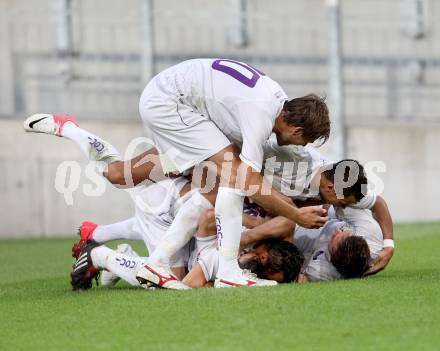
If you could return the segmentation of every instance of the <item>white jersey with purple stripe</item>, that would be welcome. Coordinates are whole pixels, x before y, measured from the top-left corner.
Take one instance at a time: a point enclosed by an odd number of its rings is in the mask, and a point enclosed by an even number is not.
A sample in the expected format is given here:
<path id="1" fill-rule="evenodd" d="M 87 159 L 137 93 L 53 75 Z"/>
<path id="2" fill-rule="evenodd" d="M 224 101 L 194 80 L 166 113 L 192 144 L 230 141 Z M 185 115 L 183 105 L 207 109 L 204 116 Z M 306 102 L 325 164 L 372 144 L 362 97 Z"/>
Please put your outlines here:
<path id="1" fill-rule="evenodd" d="M 319 153 L 313 146 L 309 144 L 305 146 L 294 145 L 278 146 L 275 135 L 272 135 L 265 144 L 264 153 L 265 164 L 264 167 L 269 170 L 266 174 L 270 175 L 274 188 L 291 197 L 298 200 L 306 200 L 310 198 L 319 198 L 319 183 L 312 183 L 312 179 L 326 167 L 330 165 L 334 162 Z M 376 195 L 373 191 L 369 191 L 361 200 L 349 206 L 353 208 L 369 209 L 373 207 L 376 201 Z"/>
<path id="2" fill-rule="evenodd" d="M 175 65 L 158 74 L 153 80 L 157 82 L 155 89 L 161 90 L 165 96 L 179 96 L 179 103 L 186 106 L 190 106 L 197 114 L 185 116 L 187 125 L 203 123 L 203 117 L 211 120 L 224 135 L 233 143 L 241 148 L 240 159 L 258 171 L 261 171 L 264 156 L 263 147 L 272 132 L 274 122 L 280 113 L 287 98 L 286 94 L 278 84 L 262 72 L 248 64 L 234 60 L 224 59 L 193 59 Z M 197 148 L 197 144 L 192 147 Z"/>

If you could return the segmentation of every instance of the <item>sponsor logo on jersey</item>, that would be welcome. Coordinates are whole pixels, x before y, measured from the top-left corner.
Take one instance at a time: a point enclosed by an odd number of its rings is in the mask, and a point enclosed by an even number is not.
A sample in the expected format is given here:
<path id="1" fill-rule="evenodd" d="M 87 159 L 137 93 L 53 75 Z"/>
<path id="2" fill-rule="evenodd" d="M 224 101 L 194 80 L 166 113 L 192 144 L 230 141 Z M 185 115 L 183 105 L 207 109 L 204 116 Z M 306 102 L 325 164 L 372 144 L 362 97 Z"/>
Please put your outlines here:
<path id="1" fill-rule="evenodd" d="M 324 254 L 324 251 L 322 250 L 317 251 L 315 254 L 314 254 L 312 258 L 313 260 L 317 260 L 320 255 Z"/>

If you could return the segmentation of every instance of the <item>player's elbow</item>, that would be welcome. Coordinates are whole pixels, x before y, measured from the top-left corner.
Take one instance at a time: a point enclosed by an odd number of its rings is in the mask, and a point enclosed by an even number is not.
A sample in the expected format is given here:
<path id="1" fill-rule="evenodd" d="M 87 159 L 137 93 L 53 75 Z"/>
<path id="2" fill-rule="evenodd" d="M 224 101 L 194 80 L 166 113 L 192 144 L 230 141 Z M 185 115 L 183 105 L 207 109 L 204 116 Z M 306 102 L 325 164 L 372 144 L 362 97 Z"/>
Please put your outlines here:
<path id="1" fill-rule="evenodd" d="M 279 219 L 279 223 L 278 225 L 282 234 L 284 240 L 292 240 L 295 224 L 294 222 L 284 217 L 278 217 Z"/>

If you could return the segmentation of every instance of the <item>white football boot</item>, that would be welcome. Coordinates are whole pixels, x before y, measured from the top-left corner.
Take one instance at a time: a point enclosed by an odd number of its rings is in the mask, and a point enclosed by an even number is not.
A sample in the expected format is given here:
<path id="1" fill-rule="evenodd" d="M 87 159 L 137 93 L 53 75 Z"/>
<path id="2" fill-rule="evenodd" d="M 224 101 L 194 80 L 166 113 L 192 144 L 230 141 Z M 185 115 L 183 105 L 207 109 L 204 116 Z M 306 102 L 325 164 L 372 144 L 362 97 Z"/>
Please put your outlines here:
<path id="1" fill-rule="evenodd" d="M 257 277 L 257 275 L 253 273 L 248 270 L 242 270 L 241 275 L 236 277 L 232 279 L 218 278 L 215 280 L 214 287 L 217 288 L 221 288 L 244 287 L 256 287 L 269 286 L 273 286 L 277 285 L 277 281 L 271 280 L 261 279 Z"/>
<path id="2" fill-rule="evenodd" d="M 136 279 L 138 280 L 142 287 L 149 289 L 149 288 L 154 287 L 175 290 L 185 290 L 192 289 L 178 279 L 174 274 L 169 267 L 165 266 L 161 266 L 156 264 L 152 264 L 145 262 L 139 270 L 136 275 Z"/>
<path id="3" fill-rule="evenodd" d="M 100 282 L 103 287 L 111 287 L 115 285 L 120 279 L 117 275 L 111 272 L 106 270 L 102 270 L 101 275 Z M 129 244 L 119 244 L 117 247 L 116 252 L 135 257 L 139 257 L 139 256 L 132 248 Z"/>
<path id="4" fill-rule="evenodd" d="M 78 124 L 72 116 L 66 115 L 39 114 L 34 114 L 26 119 L 23 126 L 26 132 L 43 133 L 57 136 L 61 136 L 61 132 L 63 127 L 66 122 L 70 122 L 78 126 Z"/>

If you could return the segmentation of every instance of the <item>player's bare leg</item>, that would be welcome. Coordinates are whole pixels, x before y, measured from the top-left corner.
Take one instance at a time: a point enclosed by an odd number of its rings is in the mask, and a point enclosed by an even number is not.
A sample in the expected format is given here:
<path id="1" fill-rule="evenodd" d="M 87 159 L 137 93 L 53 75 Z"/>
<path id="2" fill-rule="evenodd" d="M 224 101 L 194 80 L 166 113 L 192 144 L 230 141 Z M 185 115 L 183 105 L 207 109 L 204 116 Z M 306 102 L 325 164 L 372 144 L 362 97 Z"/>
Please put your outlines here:
<path id="1" fill-rule="evenodd" d="M 165 178 L 160 161 L 157 150 L 154 148 L 144 152 L 130 160 L 122 161 L 119 153 L 115 147 L 102 138 L 79 127 L 77 122 L 72 116 L 64 115 L 38 114 L 28 117 L 24 123 L 24 129 L 28 132 L 48 134 L 67 138 L 75 142 L 90 161 L 95 161 L 104 162 L 107 166 L 103 174 L 112 184 L 124 187 L 132 187 L 148 179 L 154 182 L 160 181 Z"/>
<path id="2" fill-rule="evenodd" d="M 142 153 L 130 160 L 121 161 L 123 160 L 116 161 L 109 164 L 107 170 L 102 174 L 113 184 L 122 187 L 130 187 L 135 186 L 147 180 L 154 182 L 158 182 L 166 178 L 161 165 L 158 152 L 156 148 L 153 148 Z"/>

